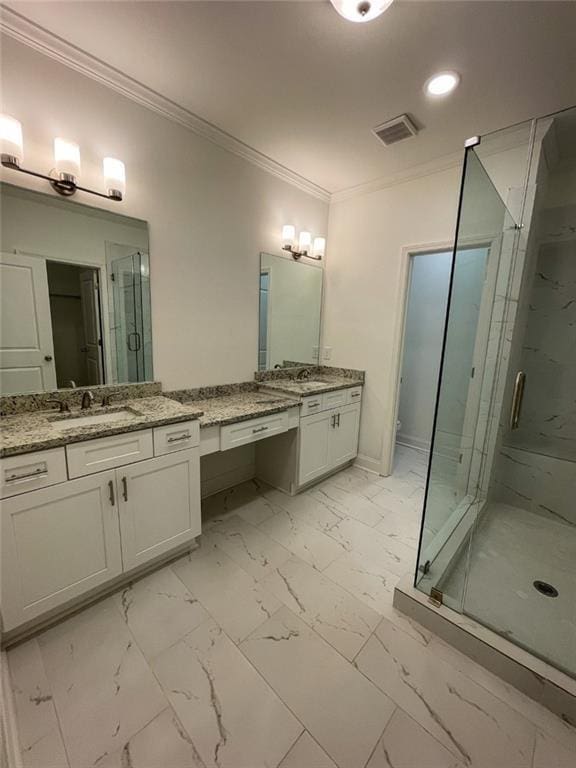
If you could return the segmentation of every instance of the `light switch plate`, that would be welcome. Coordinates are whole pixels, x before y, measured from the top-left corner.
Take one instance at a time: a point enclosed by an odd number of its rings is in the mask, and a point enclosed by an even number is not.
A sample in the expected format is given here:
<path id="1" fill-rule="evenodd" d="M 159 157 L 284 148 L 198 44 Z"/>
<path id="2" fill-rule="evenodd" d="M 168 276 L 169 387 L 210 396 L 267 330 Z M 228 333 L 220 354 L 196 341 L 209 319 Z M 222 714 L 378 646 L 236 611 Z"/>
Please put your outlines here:
<path id="1" fill-rule="evenodd" d="M 323 352 L 323 361 L 327 361 L 331 360 L 332 354 L 332 347 L 324 347 Z"/>

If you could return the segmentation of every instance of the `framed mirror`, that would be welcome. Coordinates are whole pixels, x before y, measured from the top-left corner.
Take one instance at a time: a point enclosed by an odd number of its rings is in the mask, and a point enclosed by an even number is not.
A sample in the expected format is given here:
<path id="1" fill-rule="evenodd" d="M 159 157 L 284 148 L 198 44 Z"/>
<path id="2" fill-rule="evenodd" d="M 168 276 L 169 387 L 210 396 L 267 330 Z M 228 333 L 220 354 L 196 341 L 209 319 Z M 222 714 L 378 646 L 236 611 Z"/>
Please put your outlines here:
<path id="1" fill-rule="evenodd" d="M 319 359 L 323 279 L 323 269 L 317 265 L 261 252 L 259 279 L 259 326 L 258 349 L 258 371 L 284 366 L 290 363 L 318 364 Z"/>
<path id="2" fill-rule="evenodd" d="M 148 226 L 146 222 L 75 202 L 7 184 L 0 183 L 0 395 L 34 393 L 69 387 L 149 381 L 153 380 Z"/>

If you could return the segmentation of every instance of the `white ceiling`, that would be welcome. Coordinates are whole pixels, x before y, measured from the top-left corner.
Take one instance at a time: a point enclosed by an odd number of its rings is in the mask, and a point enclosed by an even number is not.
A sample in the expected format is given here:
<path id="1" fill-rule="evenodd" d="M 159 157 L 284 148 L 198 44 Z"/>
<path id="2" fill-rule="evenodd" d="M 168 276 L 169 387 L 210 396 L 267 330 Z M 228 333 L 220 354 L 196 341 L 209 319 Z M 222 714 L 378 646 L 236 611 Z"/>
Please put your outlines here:
<path id="1" fill-rule="evenodd" d="M 15 2 L 6 4 L 22 15 L 188 109 L 300 175 L 333 192 L 403 172 L 408 168 L 460 150 L 465 138 L 576 104 L 576 2 L 454 1 L 447 2 L 399 0 L 377 20 L 364 24 L 348 23 L 335 12 L 327 0 L 268 2 L 186 2 Z M 371 133 L 371 128 L 406 111 L 423 127 L 419 136 L 387 149 Z M 463 76 L 459 89 L 447 98 L 432 100 L 423 93 L 423 84 L 432 73 L 444 69 L 455 69 Z"/>

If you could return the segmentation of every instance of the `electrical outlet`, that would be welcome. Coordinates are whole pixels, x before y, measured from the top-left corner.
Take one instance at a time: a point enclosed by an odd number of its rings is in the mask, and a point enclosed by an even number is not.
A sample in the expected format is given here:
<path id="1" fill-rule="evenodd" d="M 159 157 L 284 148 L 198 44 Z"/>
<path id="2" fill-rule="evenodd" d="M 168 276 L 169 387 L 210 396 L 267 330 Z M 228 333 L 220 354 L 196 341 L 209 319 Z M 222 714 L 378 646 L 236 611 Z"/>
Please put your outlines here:
<path id="1" fill-rule="evenodd" d="M 313 347 L 312 355 L 312 359 L 317 362 L 318 360 L 319 362 L 320 348 L 318 347 Z"/>
<path id="2" fill-rule="evenodd" d="M 332 357 L 332 347 L 324 347 L 323 350 L 323 360 L 326 361 L 330 361 Z"/>

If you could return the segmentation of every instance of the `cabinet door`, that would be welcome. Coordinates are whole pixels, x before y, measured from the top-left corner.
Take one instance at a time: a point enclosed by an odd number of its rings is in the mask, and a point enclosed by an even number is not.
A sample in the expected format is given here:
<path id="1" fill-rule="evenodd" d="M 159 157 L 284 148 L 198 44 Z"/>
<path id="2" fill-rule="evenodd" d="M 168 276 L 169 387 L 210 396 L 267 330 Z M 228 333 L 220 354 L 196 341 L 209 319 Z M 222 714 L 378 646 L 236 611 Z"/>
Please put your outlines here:
<path id="1" fill-rule="evenodd" d="M 336 410 L 335 427 L 330 431 L 330 467 L 336 467 L 356 457 L 357 453 L 359 428 L 360 404 L 353 404 Z"/>
<path id="2" fill-rule="evenodd" d="M 333 431 L 331 425 L 333 412 L 322 412 L 315 415 L 301 418 L 299 434 L 299 458 L 298 485 L 303 485 L 322 475 L 330 469 L 330 457 L 329 452 L 330 436 Z"/>
<path id="3" fill-rule="evenodd" d="M 120 524 L 124 570 L 129 570 L 193 539 L 201 533 L 199 447 L 144 461 L 116 470 L 119 500 Z"/>
<path id="4" fill-rule="evenodd" d="M 122 569 L 114 472 L 108 472 L 72 481 L 6 499 L 2 503 L 2 607 L 5 631 L 10 630 L 100 585 L 121 573 Z"/>

